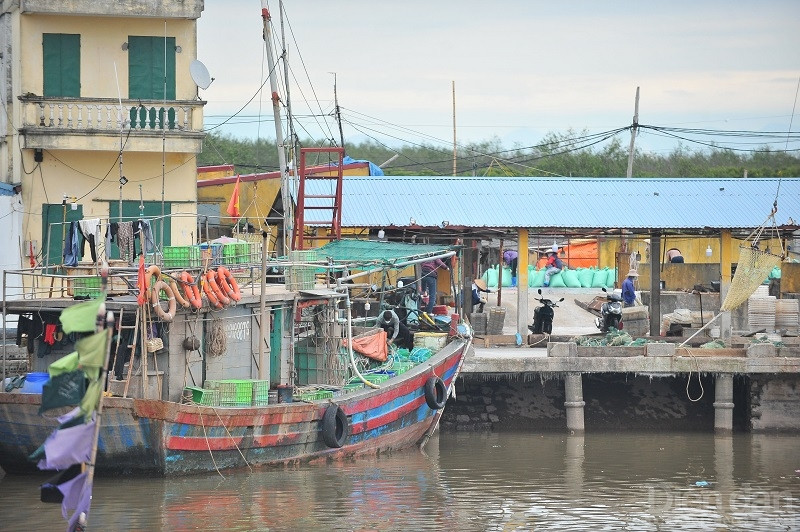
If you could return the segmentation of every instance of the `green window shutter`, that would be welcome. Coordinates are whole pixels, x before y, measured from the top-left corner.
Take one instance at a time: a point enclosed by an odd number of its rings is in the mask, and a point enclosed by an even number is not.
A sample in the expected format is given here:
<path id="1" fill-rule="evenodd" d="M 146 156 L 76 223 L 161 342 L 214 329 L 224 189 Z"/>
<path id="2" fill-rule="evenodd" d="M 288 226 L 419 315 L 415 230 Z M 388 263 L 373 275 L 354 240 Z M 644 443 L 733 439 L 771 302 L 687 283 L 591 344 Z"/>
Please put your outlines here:
<path id="1" fill-rule="evenodd" d="M 43 96 L 48 97 L 80 97 L 80 34 L 50 34 L 44 33 L 43 38 Z"/>
<path id="2" fill-rule="evenodd" d="M 161 201 L 143 201 L 144 210 L 140 210 L 140 201 L 123 201 L 122 208 L 123 217 L 125 221 L 131 221 L 138 218 L 148 219 L 151 220 L 151 228 L 155 244 L 160 249 L 162 248 L 161 241 L 161 226 L 162 222 L 161 213 Z M 165 201 L 164 206 L 164 212 L 166 216 L 163 220 L 164 224 L 164 246 L 169 246 L 171 241 L 171 221 L 169 216 L 171 213 L 171 202 Z M 109 216 L 111 222 L 119 222 L 119 201 L 109 202 Z M 115 259 L 120 257 L 119 249 L 117 245 L 111 245 L 110 257 Z M 136 240 L 136 252 L 140 251 L 140 241 Z"/>
<path id="3" fill-rule="evenodd" d="M 63 263 L 63 250 L 64 238 L 69 227 L 69 222 L 83 220 L 82 205 L 78 204 L 76 210 L 72 210 L 71 205 L 53 204 L 42 204 L 42 241 L 43 261 L 47 260 L 47 266 L 59 265 Z"/>
<path id="4" fill-rule="evenodd" d="M 134 99 L 160 100 L 164 99 L 175 100 L 175 38 L 133 36 L 129 36 L 128 40 L 129 70 L 129 98 Z M 166 73 L 166 97 L 164 83 Z"/>

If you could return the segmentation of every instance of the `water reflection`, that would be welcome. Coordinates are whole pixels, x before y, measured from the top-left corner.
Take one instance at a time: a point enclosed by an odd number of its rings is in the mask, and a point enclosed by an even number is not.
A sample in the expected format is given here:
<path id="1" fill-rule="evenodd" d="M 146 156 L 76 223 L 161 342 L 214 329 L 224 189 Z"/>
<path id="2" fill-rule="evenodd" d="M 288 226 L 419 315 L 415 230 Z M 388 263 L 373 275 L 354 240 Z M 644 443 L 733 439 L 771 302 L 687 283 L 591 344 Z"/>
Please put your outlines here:
<path id="1" fill-rule="evenodd" d="M 98 478 L 90 521 L 93 530 L 440 530 L 625 529 L 648 530 L 744 528 L 758 530 L 799 529 L 800 479 L 795 471 L 800 463 L 800 436 L 779 435 L 647 434 L 626 433 L 573 435 L 516 433 L 486 434 L 445 433 L 431 439 L 425 453 L 411 451 L 346 462 L 249 471 L 171 479 Z M 38 485 L 45 477 L 6 477 L 0 480 L 0 529 L 46 530 L 62 527 L 59 506 L 38 503 Z"/>

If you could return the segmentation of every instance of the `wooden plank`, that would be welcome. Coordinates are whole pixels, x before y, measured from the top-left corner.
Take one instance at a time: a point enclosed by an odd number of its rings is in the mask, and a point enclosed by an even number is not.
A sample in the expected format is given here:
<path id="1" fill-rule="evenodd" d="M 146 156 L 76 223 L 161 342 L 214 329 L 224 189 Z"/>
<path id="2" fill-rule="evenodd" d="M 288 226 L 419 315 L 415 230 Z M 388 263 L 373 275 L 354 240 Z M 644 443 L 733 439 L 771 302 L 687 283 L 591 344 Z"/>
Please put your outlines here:
<path id="1" fill-rule="evenodd" d="M 606 298 L 601 296 L 595 296 L 593 300 L 588 303 L 575 299 L 574 304 L 580 308 L 589 312 L 594 315 L 599 316 L 600 314 L 600 309 L 602 305 L 606 300 Z"/>
<path id="2" fill-rule="evenodd" d="M 477 346 L 487 347 L 499 345 L 517 345 L 516 335 L 485 335 L 483 336 L 476 336 L 473 341 Z"/>

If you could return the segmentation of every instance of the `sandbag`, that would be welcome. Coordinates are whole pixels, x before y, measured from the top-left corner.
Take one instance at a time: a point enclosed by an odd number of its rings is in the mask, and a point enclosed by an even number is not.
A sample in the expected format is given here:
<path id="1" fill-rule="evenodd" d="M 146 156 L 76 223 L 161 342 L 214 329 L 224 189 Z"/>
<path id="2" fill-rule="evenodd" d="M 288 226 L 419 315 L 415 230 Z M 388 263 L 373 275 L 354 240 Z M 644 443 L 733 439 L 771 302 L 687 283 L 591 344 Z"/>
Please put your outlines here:
<path id="1" fill-rule="evenodd" d="M 489 288 L 496 288 L 498 284 L 498 271 L 494 268 L 490 268 L 486 273 L 487 277 L 485 280 Z"/>
<path id="2" fill-rule="evenodd" d="M 591 288 L 592 284 L 595 268 L 580 268 L 575 271 L 577 271 L 577 276 L 581 286 L 585 288 Z"/>
<path id="3" fill-rule="evenodd" d="M 593 279 L 591 287 L 594 288 L 600 288 L 607 287 L 608 273 L 608 267 L 600 269 L 594 271 Z"/>
<path id="4" fill-rule="evenodd" d="M 565 285 L 569 288 L 580 288 L 581 284 L 578 278 L 578 274 L 576 270 L 564 269 L 562 271 L 562 275 Z"/>
<path id="5" fill-rule="evenodd" d="M 563 276 L 563 269 L 562 272 L 559 272 L 551 276 L 549 286 L 552 287 L 566 287 L 566 285 Z"/>
<path id="6" fill-rule="evenodd" d="M 608 272 L 607 283 L 606 287 L 612 287 L 616 285 L 617 269 L 615 268 L 610 268 Z"/>
<path id="7" fill-rule="evenodd" d="M 503 267 L 502 272 L 502 287 L 510 287 L 512 284 L 512 271 L 510 267 Z"/>
<path id="8" fill-rule="evenodd" d="M 536 270 L 536 271 L 529 275 L 529 287 L 542 287 L 543 285 L 545 273 L 545 269 Z"/>

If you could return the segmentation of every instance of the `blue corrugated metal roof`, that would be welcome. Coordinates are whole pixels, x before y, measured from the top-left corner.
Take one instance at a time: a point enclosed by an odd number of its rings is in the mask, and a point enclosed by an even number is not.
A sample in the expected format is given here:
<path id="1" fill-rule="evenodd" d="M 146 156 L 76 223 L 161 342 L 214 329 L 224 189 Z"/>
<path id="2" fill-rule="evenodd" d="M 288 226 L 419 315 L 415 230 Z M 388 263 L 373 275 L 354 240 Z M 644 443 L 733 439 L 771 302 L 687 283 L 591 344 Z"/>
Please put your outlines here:
<path id="1" fill-rule="evenodd" d="M 768 215 L 778 194 L 778 212 L 775 219 L 779 225 L 795 225 L 800 222 L 800 178 L 746 178 L 718 179 L 696 178 L 661 179 L 637 178 L 510 178 L 402 176 L 364 177 L 344 177 L 342 213 L 342 225 L 346 227 L 441 227 L 444 221 L 451 226 L 479 228 L 569 228 L 602 229 L 608 228 L 685 230 L 694 229 L 746 229 L 760 226 Z M 307 181 L 306 194 L 332 193 L 330 181 Z M 307 209 L 306 219 L 327 217 L 329 212 Z"/>

